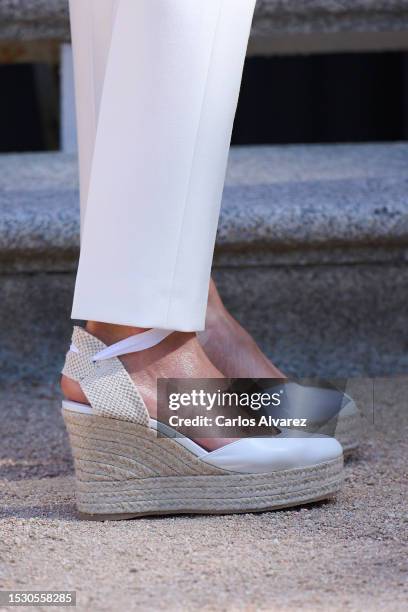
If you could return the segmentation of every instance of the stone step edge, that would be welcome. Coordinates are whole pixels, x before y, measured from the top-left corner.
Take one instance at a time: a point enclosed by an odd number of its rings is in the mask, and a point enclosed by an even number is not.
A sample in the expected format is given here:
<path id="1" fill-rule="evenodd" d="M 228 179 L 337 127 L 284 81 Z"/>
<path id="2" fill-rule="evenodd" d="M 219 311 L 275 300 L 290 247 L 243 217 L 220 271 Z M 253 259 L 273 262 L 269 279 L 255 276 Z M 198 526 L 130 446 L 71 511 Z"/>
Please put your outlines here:
<path id="1" fill-rule="evenodd" d="M 405 261 L 408 247 L 408 143 L 386 143 L 367 145 L 329 145 L 261 147 L 234 147 L 231 156 L 217 237 L 216 261 L 224 265 L 271 265 L 282 263 L 348 263 L 372 261 Z M 45 154 L 0 155 L 0 271 L 69 271 L 75 269 L 79 247 L 79 222 L 76 157 L 57 152 Z"/>
<path id="2" fill-rule="evenodd" d="M 301 33 L 308 34 L 315 32 L 329 33 L 331 32 L 370 31 L 374 32 L 408 30 L 408 6 L 406 0 L 389 2 L 389 6 L 382 0 L 373 0 L 369 3 L 365 0 L 333 0 L 329 3 L 325 0 L 312 0 L 306 3 L 295 0 L 261 0 L 257 5 L 253 27 L 253 37 L 266 36 L 273 34 Z M 45 0 L 38 5 L 38 0 L 21 0 L 0 4 L 0 40 L 26 40 L 51 38 L 69 41 L 68 0 Z"/>

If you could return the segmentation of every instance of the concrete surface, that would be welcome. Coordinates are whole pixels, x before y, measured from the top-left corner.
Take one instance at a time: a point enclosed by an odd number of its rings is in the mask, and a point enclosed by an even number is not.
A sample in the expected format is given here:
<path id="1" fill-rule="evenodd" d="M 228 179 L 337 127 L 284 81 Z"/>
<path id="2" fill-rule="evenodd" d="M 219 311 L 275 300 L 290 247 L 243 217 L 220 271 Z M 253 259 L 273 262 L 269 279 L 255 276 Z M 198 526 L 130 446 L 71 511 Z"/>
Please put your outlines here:
<path id="1" fill-rule="evenodd" d="M 279 33 L 346 32 L 355 30 L 362 31 L 401 30 L 407 25 L 408 9 L 408 0 L 258 0 L 254 28 L 254 32 L 258 35 Z"/>
<path id="2" fill-rule="evenodd" d="M 217 240 L 217 249 L 225 265 L 234 265 L 236 252 L 262 252 L 262 263 L 266 252 L 275 254 L 292 253 L 291 263 L 306 263 L 311 250 L 320 249 L 326 262 L 338 262 L 338 252 L 332 250 L 341 246 L 347 253 L 347 261 L 365 261 L 367 253 L 362 254 L 361 248 L 371 249 L 377 261 L 382 258 L 381 247 L 396 247 L 400 257 L 408 245 L 408 147 L 406 143 L 382 144 L 234 147 L 231 152 Z M 0 271 L 22 270 L 26 272 L 36 269 L 57 272 L 75 269 L 79 242 L 79 223 L 76 158 L 61 153 L 0 155 Z"/>
<path id="3" fill-rule="evenodd" d="M 263 37 L 275 34 L 285 34 L 318 32 L 381 31 L 399 31 L 406 30 L 408 26 L 408 0 L 307 0 L 258 0 L 253 29 L 253 37 Z M 0 40 L 25 40 L 47 38 L 69 40 L 68 7 L 68 0 L 3 0 L 0 4 Z"/>
<path id="4" fill-rule="evenodd" d="M 408 521 L 407 504 L 408 415 L 407 410 L 408 378 L 350 381 L 349 390 L 357 400 L 366 420 L 360 453 L 347 463 L 345 488 L 336 501 L 270 513 L 215 517 L 193 516 L 143 519 L 119 523 L 78 522 L 74 507 L 72 465 L 60 415 L 56 390 L 50 386 L 3 388 L 1 392 L 0 447 L 0 589 L 68 589 L 77 591 L 79 610 L 97 612 L 101 610 L 211 610 L 349 612 L 406 611 L 408 592 L 407 532 Z"/>
<path id="5" fill-rule="evenodd" d="M 326 376 L 336 377 L 403 372 L 408 370 L 407 330 L 408 326 L 406 306 L 408 291 L 408 267 L 367 264 L 363 266 L 347 265 L 335 266 L 282 266 L 239 268 L 217 267 L 214 272 L 221 291 L 229 308 L 253 334 L 263 348 L 286 373 L 296 376 Z M 0 276 L 0 385 L 10 380 L 55 381 L 61 368 L 72 330 L 70 315 L 74 278 L 72 274 L 22 274 Z"/>
<path id="6" fill-rule="evenodd" d="M 286 373 L 298 376 L 333 376 L 380 375 L 407 371 L 408 363 L 408 316 L 406 305 L 408 290 L 408 144 L 258 147 L 236 148 L 232 150 L 217 241 L 214 272 L 227 305 Z M 0 155 L 0 380 L 52 380 L 57 376 L 71 331 L 69 318 L 79 243 L 79 220 L 76 163 L 75 158 L 61 154 Z"/>

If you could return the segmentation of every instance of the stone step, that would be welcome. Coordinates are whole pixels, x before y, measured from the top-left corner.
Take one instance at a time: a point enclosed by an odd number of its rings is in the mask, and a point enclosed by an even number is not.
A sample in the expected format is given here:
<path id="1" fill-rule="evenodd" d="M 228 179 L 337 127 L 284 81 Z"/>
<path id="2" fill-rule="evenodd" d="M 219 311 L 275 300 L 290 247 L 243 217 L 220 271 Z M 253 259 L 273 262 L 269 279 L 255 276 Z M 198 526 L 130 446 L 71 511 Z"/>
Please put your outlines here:
<path id="1" fill-rule="evenodd" d="M 286 372 L 296 375 L 327 376 L 378 375 L 405 371 L 408 366 L 408 316 L 405 311 L 408 288 L 408 144 L 394 144 L 251 147 L 232 148 L 215 254 L 214 271 L 226 302 L 237 317 L 254 333 L 264 348 Z M 79 245 L 79 221 L 76 159 L 63 153 L 0 155 L 0 379 L 49 379 L 58 371 L 70 331 L 69 312 Z"/>
<path id="2" fill-rule="evenodd" d="M 361 38 L 370 33 L 394 33 L 394 46 L 401 45 L 406 48 L 407 44 L 399 34 L 408 30 L 408 4 L 407 0 L 321 0 L 258 0 L 253 27 L 252 42 L 256 50 L 259 41 L 289 35 L 331 35 L 342 34 L 343 40 L 338 43 L 340 47 L 346 45 L 344 37 L 349 37 L 353 33 Z M 54 39 L 65 41 L 69 40 L 68 0 L 3 0 L 0 4 L 0 40 L 25 40 Z M 382 44 L 386 49 L 393 46 L 392 38 L 385 39 L 380 37 L 371 42 L 374 47 Z M 297 46 L 301 48 L 303 44 L 296 42 Z"/>

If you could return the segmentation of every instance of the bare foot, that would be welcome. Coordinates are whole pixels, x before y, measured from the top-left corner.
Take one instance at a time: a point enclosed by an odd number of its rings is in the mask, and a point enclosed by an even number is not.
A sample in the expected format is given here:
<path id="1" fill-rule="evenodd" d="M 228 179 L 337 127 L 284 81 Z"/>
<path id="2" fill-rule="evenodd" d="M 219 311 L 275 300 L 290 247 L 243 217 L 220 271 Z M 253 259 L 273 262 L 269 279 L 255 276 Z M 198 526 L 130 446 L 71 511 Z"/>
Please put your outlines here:
<path id="1" fill-rule="evenodd" d="M 206 321 L 206 330 L 197 334 L 200 343 L 212 363 L 226 376 L 230 378 L 286 378 L 282 372 L 266 357 L 258 347 L 253 339 L 230 314 L 223 304 L 213 280 L 211 279 Z"/>
<path id="2" fill-rule="evenodd" d="M 122 356 L 120 359 L 136 384 L 152 419 L 157 417 L 157 378 L 224 378 L 220 371 L 213 366 L 201 347 L 195 334 L 175 332 L 159 344 L 150 349 Z M 107 345 L 113 344 L 125 338 L 144 330 L 98 323 L 88 322 L 86 330 Z M 79 384 L 63 375 L 61 382 L 62 391 L 66 399 L 85 404 L 89 403 Z M 208 450 L 214 450 L 230 443 L 231 439 L 214 437 L 194 439 L 197 443 Z"/>

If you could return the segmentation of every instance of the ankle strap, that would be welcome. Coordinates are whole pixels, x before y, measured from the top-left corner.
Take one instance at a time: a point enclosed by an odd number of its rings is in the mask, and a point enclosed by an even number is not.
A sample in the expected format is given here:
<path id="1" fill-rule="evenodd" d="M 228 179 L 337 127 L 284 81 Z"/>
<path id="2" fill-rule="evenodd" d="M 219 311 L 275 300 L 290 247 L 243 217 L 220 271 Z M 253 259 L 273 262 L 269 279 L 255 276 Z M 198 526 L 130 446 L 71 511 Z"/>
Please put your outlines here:
<path id="1" fill-rule="evenodd" d="M 112 345 L 106 347 L 94 355 L 92 359 L 93 362 L 101 361 L 109 359 L 134 352 L 139 352 L 154 347 L 160 343 L 174 332 L 173 330 L 165 330 L 153 328 L 147 331 L 127 338 Z M 70 352 L 79 353 L 79 350 L 73 342 L 70 347 Z"/>
<path id="2" fill-rule="evenodd" d="M 95 414 L 104 417 L 128 421 L 143 425 L 149 426 L 149 414 L 137 387 L 119 359 L 115 357 L 95 361 L 94 356 L 108 348 L 105 344 L 79 327 L 75 327 L 73 332 L 71 349 L 68 353 L 62 373 L 69 378 L 78 382 Z"/>

